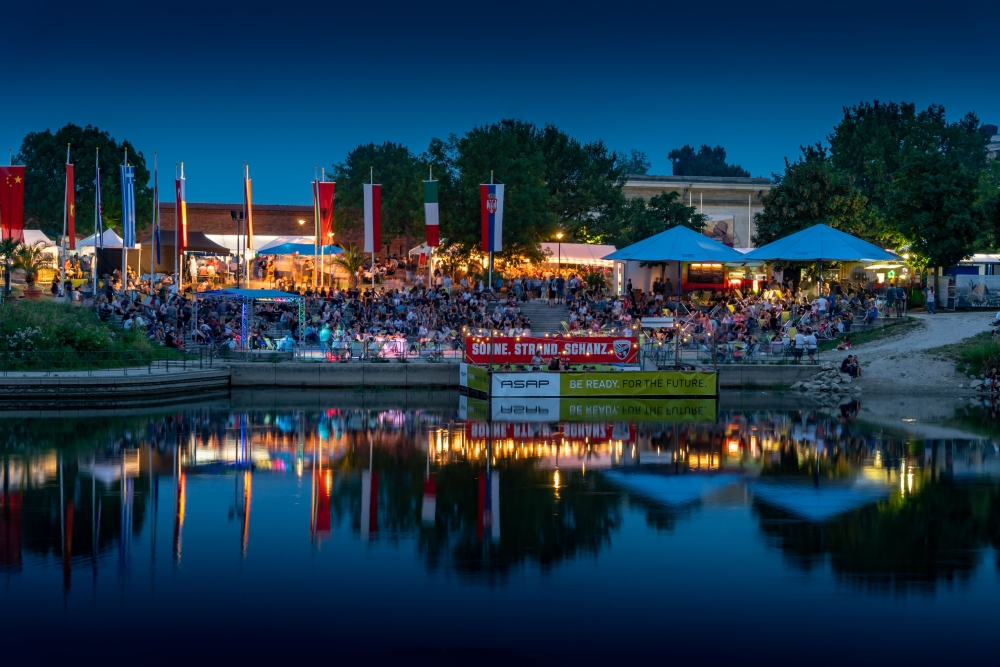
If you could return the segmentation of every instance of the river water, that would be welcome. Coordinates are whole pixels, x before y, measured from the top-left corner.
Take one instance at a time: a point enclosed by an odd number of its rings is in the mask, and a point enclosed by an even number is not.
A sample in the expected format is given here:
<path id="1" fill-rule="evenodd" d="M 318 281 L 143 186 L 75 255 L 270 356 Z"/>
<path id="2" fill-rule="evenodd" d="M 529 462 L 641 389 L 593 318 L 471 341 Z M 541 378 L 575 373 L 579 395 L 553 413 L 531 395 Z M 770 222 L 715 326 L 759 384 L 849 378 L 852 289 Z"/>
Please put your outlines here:
<path id="1" fill-rule="evenodd" d="M 154 664 L 212 659 L 345 660 L 398 664 L 605 664 L 619 660 L 829 664 L 994 659 L 993 629 L 1000 607 L 1000 463 L 990 415 L 972 410 L 964 437 L 931 440 L 863 417 L 856 402 L 824 412 L 778 400 L 651 402 L 622 420 L 621 405 L 574 404 L 543 414 L 442 394 L 324 395 L 284 392 L 140 411 L 87 415 L 8 413 L 0 416 L 2 494 L 0 512 L 0 623 L 4 629 L 4 655 L 10 658 L 136 660 Z"/>

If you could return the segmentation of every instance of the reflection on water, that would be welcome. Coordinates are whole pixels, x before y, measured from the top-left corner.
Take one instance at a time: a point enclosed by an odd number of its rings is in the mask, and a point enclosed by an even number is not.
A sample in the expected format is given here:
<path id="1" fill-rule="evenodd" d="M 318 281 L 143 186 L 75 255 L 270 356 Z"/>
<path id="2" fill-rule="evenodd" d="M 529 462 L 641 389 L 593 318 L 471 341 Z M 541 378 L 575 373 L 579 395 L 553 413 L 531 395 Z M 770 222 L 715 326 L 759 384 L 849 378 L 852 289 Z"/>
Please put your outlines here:
<path id="1" fill-rule="evenodd" d="M 460 601 L 469 587 L 517 591 L 541 577 L 586 575 L 598 607 L 617 604 L 638 575 L 628 567 L 699 546 L 710 533 L 717 547 L 755 570 L 829 576 L 836 586 L 870 601 L 884 592 L 933 598 L 942 583 L 967 582 L 988 573 L 994 593 L 1000 535 L 1000 456 L 992 438 L 922 441 L 857 421 L 857 404 L 847 404 L 834 415 L 805 410 L 729 411 L 701 405 L 673 411 L 672 421 L 601 421 L 599 405 L 586 421 L 485 420 L 503 413 L 464 399 L 449 408 L 395 410 L 328 407 L 322 409 L 194 407 L 163 413 L 93 418 L 9 417 L 0 421 L 2 492 L 0 496 L 0 573 L 24 597 L 57 581 L 66 601 L 83 592 L 95 597 L 105 579 L 116 582 L 121 607 L 154 606 L 153 586 L 134 585 L 139 573 L 164 587 L 183 586 L 186 576 L 216 588 L 238 571 L 244 585 L 267 587 L 268 571 L 253 568 L 256 561 L 278 570 L 303 568 L 301 556 L 341 558 L 360 547 L 357 575 L 377 589 L 389 572 L 397 589 L 430 585 L 427 595 Z M 791 604 L 799 586 L 779 577 L 763 582 L 772 595 Z M 292 602 L 309 598 L 309 586 L 284 591 Z M 678 587 L 684 574 L 663 573 L 658 576 Z M 361 563 L 376 557 L 380 568 L 370 574 Z M 730 581 L 734 593 L 751 584 Z"/>

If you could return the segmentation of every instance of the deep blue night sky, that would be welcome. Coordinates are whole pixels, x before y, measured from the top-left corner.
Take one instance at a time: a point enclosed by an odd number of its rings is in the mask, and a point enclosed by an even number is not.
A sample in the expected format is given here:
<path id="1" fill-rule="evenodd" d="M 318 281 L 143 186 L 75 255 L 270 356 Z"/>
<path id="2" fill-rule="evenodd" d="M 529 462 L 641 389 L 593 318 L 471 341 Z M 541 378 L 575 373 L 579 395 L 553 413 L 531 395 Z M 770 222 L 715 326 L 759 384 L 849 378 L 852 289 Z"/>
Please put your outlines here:
<path id="1" fill-rule="evenodd" d="M 239 201 L 241 162 L 249 161 L 257 203 L 309 203 L 314 162 L 328 167 L 361 142 L 395 140 L 420 153 L 432 139 L 507 117 L 554 124 L 582 140 L 603 139 L 612 149 L 644 149 L 653 162 L 652 173 L 670 174 L 667 152 L 686 143 L 724 145 L 731 161 L 767 177 L 804 144 L 824 139 L 847 104 L 874 99 L 944 104 L 952 120 L 973 109 L 984 122 L 1000 122 L 1000 76 L 995 32 L 1000 13 L 995 3 L 956 0 L 943 4 L 856 2 L 603 2 L 397 3 L 175 1 L 154 3 L 97 1 L 75 2 L 3 2 L 4 70 L 0 78 L 0 147 L 17 146 L 28 131 L 91 123 L 134 142 L 148 157 L 158 149 L 166 183 L 177 160 L 186 161 L 189 201 Z"/>

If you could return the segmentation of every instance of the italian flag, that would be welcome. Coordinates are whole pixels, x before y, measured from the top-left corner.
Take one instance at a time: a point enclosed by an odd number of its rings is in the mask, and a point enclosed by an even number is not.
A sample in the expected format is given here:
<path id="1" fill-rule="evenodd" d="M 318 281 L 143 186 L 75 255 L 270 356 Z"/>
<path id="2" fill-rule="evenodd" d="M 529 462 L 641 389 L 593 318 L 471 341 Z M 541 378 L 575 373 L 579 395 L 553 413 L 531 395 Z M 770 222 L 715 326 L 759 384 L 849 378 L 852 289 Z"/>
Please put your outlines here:
<path id="1" fill-rule="evenodd" d="M 438 181 L 434 180 L 423 181 L 424 200 L 426 227 L 426 244 L 430 247 L 437 247 L 439 244 L 439 215 L 438 192 Z"/>

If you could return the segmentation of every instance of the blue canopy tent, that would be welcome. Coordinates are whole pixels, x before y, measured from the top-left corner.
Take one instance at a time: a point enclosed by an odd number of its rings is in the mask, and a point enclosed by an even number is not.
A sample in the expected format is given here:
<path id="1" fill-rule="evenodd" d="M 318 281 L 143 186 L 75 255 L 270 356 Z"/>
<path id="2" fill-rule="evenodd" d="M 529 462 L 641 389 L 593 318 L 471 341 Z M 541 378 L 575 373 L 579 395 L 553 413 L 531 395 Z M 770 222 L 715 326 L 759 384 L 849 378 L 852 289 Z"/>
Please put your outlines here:
<path id="1" fill-rule="evenodd" d="M 224 301 L 237 302 L 241 304 L 240 348 L 244 351 L 249 349 L 247 342 L 248 318 L 248 304 L 258 301 L 285 302 L 293 301 L 297 302 L 299 331 L 300 337 L 305 329 L 305 298 L 298 294 L 285 292 L 277 290 L 232 288 L 199 293 L 195 292 L 195 312 L 198 312 L 197 300 L 201 298 L 212 298 Z M 197 322 L 197 315 L 194 320 Z"/>
<path id="2" fill-rule="evenodd" d="M 290 242 L 278 243 L 271 243 L 257 250 L 257 255 L 289 255 L 314 256 L 314 254 L 331 256 L 342 253 L 342 249 L 338 246 L 330 245 L 322 246 L 318 249 L 311 244 Z M 280 238 L 275 240 L 280 242 Z"/>
<path id="3" fill-rule="evenodd" d="M 677 296 L 679 302 L 681 293 L 681 263 L 717 262 L 722 263 L 742 263 L 746 261 L 745 256 L 739 252 L 687 227 L 677 226 L 619 250 L 604 257 L 605 260 L 658 262 L 677 261 Z"/>
<path id="4" fill-rule="evenodd" d="M 745 260 L 819 262 L 819 278 L 822 282 L 822 261 L 883 261 L 900 259 L 896 254 L 885 250 L 863 240 L 823 224 L 819 224 L 777 240 L 743 255 Z"/>

